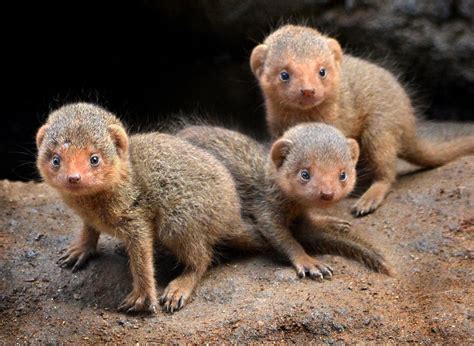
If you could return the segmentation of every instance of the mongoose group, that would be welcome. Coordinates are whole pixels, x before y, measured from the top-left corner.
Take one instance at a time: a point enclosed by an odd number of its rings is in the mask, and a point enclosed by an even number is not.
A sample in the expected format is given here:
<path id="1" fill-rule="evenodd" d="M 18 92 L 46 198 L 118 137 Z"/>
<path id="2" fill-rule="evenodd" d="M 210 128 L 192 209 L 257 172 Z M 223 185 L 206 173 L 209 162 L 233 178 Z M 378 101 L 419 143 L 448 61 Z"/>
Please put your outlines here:
<path id="1" fill-rule="evenodd" d="M 336 40 L 323 35 L 317 30 L 303 26 L 285 25 L 268 36 L 262 44 L 256 46 L 251 53 L 250 61 L 251 69 L 257 78 L 265 99 L 267 124 L 270 132 L 275 139 L 288 128 L 299 123 L 314 121 L 326 123 L 334 126 L 343 132 L 345 136 L 356 139 L 360 144 L 362 156 L 373 176 L 373 183 L 351 209 L 356 216 L 366 215 L 380 206 L 396 177 L 395 163 L 398 156 L 414 164 L 425 167 L 433 167 L 441 165 L 461 156 L 474 153 L 474 135 L 443 143 L 431 143 L 417 137 L 415 110 L 409 97 L 394 75 L 385 69 L 362 59 L 345 54 Z"/>
<path id="2" fill-rule="evenodd" d="M 224 245 L 250 253 L 279 254 L 291 263 L 300 277 L 327 279 L 332 277 L 334 269 L 314 258 L 315 254 L 336 254 L 361 262 L 375 271 L 390 275 L 393 271 L 380 252 L 370 243 L 353 233 L 349 222 L 320 214 L 317 210 L 335 204 L 351 192 L 356 181 L 356 165 L 360 153 L 367 161 L 374 175 L 374 183 L 355 205 L 353 211 L 358 216 L 369 213 L 380 205 L 395 178 L 394 163 L 397 155 L 419 165 L 436 166 L 462 155 L 474 153 L 474 136 L 436 145 L 424 142 L 416 137 L 414 110 L 407 95 L 391 73 L 371 63 L 343 54 L 339 43 L 311 28 L 287 25 L 277 30 L 253 50 L 250 59 L 251 68 L 258 80 L 265 98 L 268 126 L 274 140 L 269 148 L 247 136 L 231 130 L 212 126 L 186 126 L 173 135 L 154 132 L 130 135 L 118 117 L 98 106 L 85 103 L 69 104 L 52 112 L 36 136 L 38 151 L 37 166 L 44 181 L 58 191 L 64 202 L 82 218 L 83 226 L 79 236 L 59 259 L 59 265 L 79 270 L 95 252 L 100 235 L 103 231 L 124 242 L 129 258 L 134 287 L 118 308 L 125 311 L 156 311 L 159 303 L 166 312 L 174 312 L 184 306 L 212 261 L 217 246 Z M 158 301 L 154 274 L 153 259 L 157 243 L 170 250 L 184 267 L 182 274 L 170 282 Z"/>
<path id="3" fill-rule="evenodd" d="M 324 124 L 309 123 L 296 126 L 285 132 L 282 138 L 274 142 L 268 154 L 263 146 L 251 138 L 240 133 L 218 127 L 202 126 L 187 127 L 176 134 L 210 153 L 223 163 L 233 176 L 241 200 L 242 214 L 246 219 L 253 220 L 257 229 L 273 248 L 283 254 L 291 261 L 299 276 L 303 278 L 307 274 L 312 278 L 332 277 L 332 269 L 307 254 L 306 250 L 322 253 L 339 254 L 360 261 L 376 271 L 389 274 L 390 270 L 382 256 L 369 244 L 349 231 L 350 225 L 347 221 L 315 213 L 318 208 L 325 208 L 334 204 L 349 194 L 353 189 L 356 179 L 355 165 L 359 154 L 359 147 L 355 140 L 346 138 L 337 129 Z"/>

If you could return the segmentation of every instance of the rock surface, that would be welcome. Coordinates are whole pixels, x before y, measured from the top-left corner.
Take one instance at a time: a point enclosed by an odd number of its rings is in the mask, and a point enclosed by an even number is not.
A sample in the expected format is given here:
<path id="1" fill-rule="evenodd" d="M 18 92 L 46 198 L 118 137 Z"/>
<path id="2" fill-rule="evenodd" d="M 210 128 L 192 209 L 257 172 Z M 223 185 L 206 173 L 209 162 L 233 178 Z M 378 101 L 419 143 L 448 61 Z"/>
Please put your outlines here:
<path id="1" fill-rule="evenodd" d="M 474 342 L 474 293 L 473 289 L 474 229 L 474 156 L 459 159 L 443 167 L 411 174 L 409 168 L 401 166 L 399 172 L 404 172 L 381 208 L 373 214 L 361 219 L 352 219 L 354 232 L 362 233 L 384 251 L 398 274 L 393 278 L 371 272 L 358 264 L 339 257 L 327 256 L 322 258 L 336 270 L 332 281 L 318 282 L 298 278 L 290 266 L 261 256 L 231 259 L 213 267 L 201 282 L 191 302 L 182 310 L 172 315 L 159 312 L 156 316 L 126 315 L 116 312 L 116 308 L 131 287 L 131 278 L 126 259 L 116 251 L 117 241 L 103 236 L 100 242 L 100 256 L 91 261 L 85 269 L 74 274 L 55 265 L 60 251 L 66 247 L 79 229 L 80 221 L 46 184 L 0 181 L 0 342 L 5 345 L 19 342 L 50 343 L 65 342 L 69 343 L 196 342 L 295 342 L 395 342 L 468 344 Z M 174 266 L 166 257 L 158 258 L 159 292 L 170 278 L 169 269 Z M 355 199 L 349 198 L 328 213 L 351 219 L 349 208 Z M 429 132 L 447 128 L 440 125 L 424 129 Z"/>

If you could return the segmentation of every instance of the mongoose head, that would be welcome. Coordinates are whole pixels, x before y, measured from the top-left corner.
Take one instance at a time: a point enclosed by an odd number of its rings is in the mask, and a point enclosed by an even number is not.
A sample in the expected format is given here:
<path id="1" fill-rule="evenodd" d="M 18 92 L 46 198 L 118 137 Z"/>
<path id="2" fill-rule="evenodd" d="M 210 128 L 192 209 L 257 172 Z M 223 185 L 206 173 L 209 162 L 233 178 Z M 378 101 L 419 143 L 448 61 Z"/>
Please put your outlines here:
<path id="1" fill-rule="evenodd" d="M 128 168 L 128 137 L 121 122 L 109 112 L 95 105 L 84 103 L 65 105 L 50 114 L 46 123 L 37 131 L 36 142 L 38 150 L 37 166 L 44 181 L 63 194 L 82 195 L 96 194 L 102 191 L 109 190 L 123 179 Z"/>
<path id="2" fill-rule="evenodd" d="M 359 155 L 359 146 L 355 140 L 346 138 L 340 131 L 333 127 L 322 123 L 302 123 L 286 131 L 282 137 L 273 143 L 270 153 L 270 158 L 273 164 L 272 172 L 275 182 L 287 197 L 308 208 L 316 207 L 321 208 L 328 207 L 345 197 L 353 190 L 356 179 L 356 172 L 355 168 Z"/>
<path id="3" fill-rule="evenodd" d="M 250 59 L 251 69 L 258 80 L 265 98 L 281 107 L 295 108 L 305 110 L 316 107 L 337 93 L 340 65 L 342 57 L 342 51 L 338 41 L 323 35 L 315 29 L 301 26 L 285 25 L 268 36 L 264 42 L 253 49 Z"/>

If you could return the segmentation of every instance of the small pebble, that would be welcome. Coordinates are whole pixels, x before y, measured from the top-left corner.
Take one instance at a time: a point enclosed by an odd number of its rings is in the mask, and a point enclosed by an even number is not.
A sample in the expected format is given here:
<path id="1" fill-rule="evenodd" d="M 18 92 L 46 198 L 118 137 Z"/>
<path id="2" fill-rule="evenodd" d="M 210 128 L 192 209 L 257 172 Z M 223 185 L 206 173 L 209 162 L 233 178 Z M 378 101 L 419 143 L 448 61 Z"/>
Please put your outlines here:
<path id="1" fill-rule="evenodd" d="M 32 259 L 38 256 L 38 253 L 35 251 L 30 249 L 28 250 L 27 250 L 25 254 L 27 259 Z"/>

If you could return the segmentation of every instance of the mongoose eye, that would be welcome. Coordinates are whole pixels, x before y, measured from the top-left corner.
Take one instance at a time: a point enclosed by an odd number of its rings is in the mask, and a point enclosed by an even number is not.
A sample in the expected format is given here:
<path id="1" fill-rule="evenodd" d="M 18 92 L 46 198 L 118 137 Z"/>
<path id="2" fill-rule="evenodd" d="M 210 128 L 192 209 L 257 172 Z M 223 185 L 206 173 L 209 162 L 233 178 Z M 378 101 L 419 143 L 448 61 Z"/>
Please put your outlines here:
<path id="1" fill-rule="evenodd" d="M 90 162 L 91 166 L 95 167 L 99 165 L 100 161 L 99 157 L 96 155 L 92 155 L 90 158 Z"/>
<path id="2" fill-rule="evenodd" d="M 348 177 L 347 173 L 344 171 L 342 171 L 339 176 L 340 181 L 344 182 L 347 181 Z"/>
<path id="3" fill-rule="evenodd" d="M 54 155 L 51 161 L 51 163 L 54 167 L 58 168 L 60 166 L 61 160 L 60 156 L 58 155 Z"/>
<path id="4" fill-rule="evenodd" d="M 281 80 L 286 82 L 287 81 L 288 81 L 290 77 L 289 73 L 285 70 L 283 70 L 280 74 L 280 78 Z"/>
<path id="5" fill-rule="evenodd" d="M 300 176 L 303 181 L 309 181 L 311 177 L 309 172 L 307 171 L 309 170 L 304 169 L 300 171 Z"/>
<path id="6" fill-rule="evenodd" d="M 325 68 L 320 68 L 319 73 L 319 74 L 322 79 L 326 78 L 327 74 L 327 72 Z"/>

